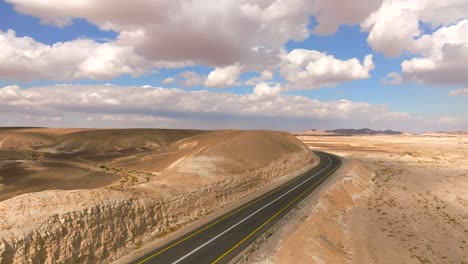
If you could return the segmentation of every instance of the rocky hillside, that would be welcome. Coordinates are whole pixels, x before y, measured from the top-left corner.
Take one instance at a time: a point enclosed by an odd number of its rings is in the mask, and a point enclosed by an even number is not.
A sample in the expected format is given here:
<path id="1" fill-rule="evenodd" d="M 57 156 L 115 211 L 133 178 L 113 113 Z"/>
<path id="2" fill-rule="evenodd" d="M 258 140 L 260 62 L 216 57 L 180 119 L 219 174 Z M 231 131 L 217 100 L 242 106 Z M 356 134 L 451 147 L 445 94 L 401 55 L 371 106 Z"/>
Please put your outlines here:
<path id="1" fill-rule="evenodd" d="M 22 195 L 0 202 L 0 263 L 98 263 L 115 259 L 146 241 L 162 236 L 230 203 L 289 177 L 295 176 L 313 163 L 314 157 L 307 147 L 293 136 L 287 133 L 267 131 L 213 131 L 209 132 L 185 132 L 184 136 L 175 135 L 167 135 L 163 150 L 146 151 L 128 156 L 120 156 L 105 163 L 106 169 L 119 172 L 124 169 L 129 171 L 129 176 L 137 178 L 130 171 L 144 171 L 147 178 L 144 182 L 137 180 L 130 184 L 116 185 L 88 190 L 50 190 Z M 94 138 L 87 133 L 79 132 L 84 134 L 81 144 L 74 144 L 69 134 L 58 138 L 57 146 L 65 147 L 69 150 L 88 145 Z M 130 144 L 113 142 L 110 138 L 107 145 L 130 147 L 134 144 L 146 144 L 143 140 Z M 154 138 L 152 142 L 162 142 L 159 136 Z M 106 148 L 98 145 L 99 152 Z M 146 132 L 136 131 L 138 136 Z M 112 135 L 120 136 L 118 131 Z M 101 144 L 104 139 L 95 143 Z"/>
<path id="2" fill-rule="evenodd" d="M 66 151 L 70 152 L 84 150 L 90 151 L 105 152 L 126 149 L 138 148 L 145 149 L 157 149 L 165 146 L 175 141 L 201 133 L 204 131 L 190 130 L 151 129 L 102 129 L 100 130 L 88 130 L 69 133 L 59 137 L 55 146 L 59 151 Z"/>

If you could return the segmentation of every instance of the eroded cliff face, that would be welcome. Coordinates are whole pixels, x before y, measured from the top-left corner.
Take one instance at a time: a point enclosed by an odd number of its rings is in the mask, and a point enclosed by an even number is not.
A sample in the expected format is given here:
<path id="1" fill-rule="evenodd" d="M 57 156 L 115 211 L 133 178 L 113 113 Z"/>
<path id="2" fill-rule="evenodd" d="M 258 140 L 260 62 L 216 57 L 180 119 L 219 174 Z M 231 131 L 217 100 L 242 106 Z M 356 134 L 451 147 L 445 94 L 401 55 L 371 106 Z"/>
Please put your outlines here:
<path id="1" fill-rule="evenodd" d="M 113 190 L 108 188 L 92 190 L 47 191 L 22 195 L 0 203 L 0 263 L 88 263 L 105 262 L 119 257 L 130 248 L 135 247 L 143 242 L 168 233 L 218 208 L 248 195 L 286 177 L 293 177 L 306 167 L 310 167 L 315 156 L 305 147 L 296 153 L 285 155 L 261 168 L 225 176 L 199 185 L 195 188 L 186 187 L 178 190 L 162 185 L 156 181 L 152 181 L 121 190 Z"/>
<path id="2" fill-rule="evenodd" d="M 281 240 L 274 254 L 270 258 L 271 263 L 348 263 L 352 256 L 352 250 L 351 235 L 347 221 L 350 212 L 361 202 L 365 202 L 371 192 L 373 184 L 372 180 L 375 176 L 375 172 L 359 161 L 352 160 L 347 162 L 337 174 L 335 183 L 330 186 L 318 200 L 316 205 L 310 213 L 294 230 L 287 234 Z"/>
<path id="3" fill-rule="evenodd" d="M 276 232 L 248 257 L 241 263 L 264 264 L 314 263 L 318 264 L 327 263 L 349 263 L 353 256 L 354 244 L 349 222 L 350 215 L 358 205 L 367 201 L 374 185 L 375 171 L 362 162 L 352 159 L 347 159 L 338 171 L 307 199 L 299 207 L 284 224 L 277 226 Z M 371 262 L 359 262 L 363 263 L 373 263 Z"/>

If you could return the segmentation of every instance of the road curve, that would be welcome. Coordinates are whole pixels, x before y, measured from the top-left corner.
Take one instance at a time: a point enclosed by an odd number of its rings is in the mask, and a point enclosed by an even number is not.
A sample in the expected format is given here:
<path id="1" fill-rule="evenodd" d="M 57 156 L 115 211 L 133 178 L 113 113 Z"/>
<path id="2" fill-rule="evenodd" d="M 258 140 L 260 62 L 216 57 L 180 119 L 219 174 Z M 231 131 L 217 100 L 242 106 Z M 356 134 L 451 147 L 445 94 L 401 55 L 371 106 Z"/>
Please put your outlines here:
<path id="1" fill-rule="evenodd" d="M 321 152 L 316 152 L 321 161 L 318 166 L 263 195 L 243 205 L 180 237 L 132 262 L 138 264 L 159 263 L 164 264 L 209 263 L 227 263 L 253 242 L 264 232 L 277 222 L 318 187 L 323 182 L 339 168 L 341 161 L 337 156 Z"/>

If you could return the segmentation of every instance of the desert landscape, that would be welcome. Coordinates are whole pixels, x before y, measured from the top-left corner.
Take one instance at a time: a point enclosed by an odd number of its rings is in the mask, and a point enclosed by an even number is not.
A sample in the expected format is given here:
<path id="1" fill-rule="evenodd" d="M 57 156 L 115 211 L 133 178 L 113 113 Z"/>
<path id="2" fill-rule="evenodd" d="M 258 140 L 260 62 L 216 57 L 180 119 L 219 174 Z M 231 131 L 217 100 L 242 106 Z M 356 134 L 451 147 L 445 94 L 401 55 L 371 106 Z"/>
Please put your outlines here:
<path id="1" fill-rule="evenodd" d="M 464 132 L 409 134 L 380 131 L 367 134 L 366 130 L 319 131 L 315 130 L 293 134 L 270 131 L 222 131 L 135 129 L 102 130 L 90 129 L 8 128 L 0 129 L 0 213 L 4 216 L 0 221 L 0 263 L 80 262 L 85 263 L 116 261 L 121 264 L 144 251 L 143 244 L 155 244 L 188 225 L 207 217 L 289 179 L 316 165 L 318 161 L 311 151 L 325 151 L 342 157 L 344 163 L 338 172 L 276 227 L 272 236 L 244 259 L 250 263 L 466 263 L 468 227 L 468 137 Z"/>
<path id="2" fill-rule="evenodd" d="M 249 258 L 248 263 L 439 263 L 468 263 L 468 174 L 468 138 L 465 132 L 441 133 L 426 133 L 418 135 L 403 134 L 394 136 L 386 135 L 335 136 L 318 131 L 309 132 L 310 136 L 302 132 L 298 137 L 312 149 L 330 152 L 339 155 L 345 159 L 345 163 L 336 175 L 317 193 L 311 197 L 271 239 Z"/>
<path id="3" fill-rule="evenodd" d="M 0 263 L 68 263 L 73 262 L 90 263 L 111 261 L 137 249 L 144 243 L 160 238 L 222 207 L 278 182 L 288 179 L 313 166 L 316 161 L 311 151 L 290 133 L 267 131 L 207 131 L 185 130 L 131 129 L 118 130 L 25 128 L 5 128 L 0 131 L 0 198 Z"/>
<path id="4" fill-rule="evenodd" d="M 468 0 L 352 0 L 195 0 L 91 0 L 69 1 L 37 0 L 0 0 L 0 264 L 95 264 L 197 264 L 202 263 L 221 264 L 468 264 Z"/>

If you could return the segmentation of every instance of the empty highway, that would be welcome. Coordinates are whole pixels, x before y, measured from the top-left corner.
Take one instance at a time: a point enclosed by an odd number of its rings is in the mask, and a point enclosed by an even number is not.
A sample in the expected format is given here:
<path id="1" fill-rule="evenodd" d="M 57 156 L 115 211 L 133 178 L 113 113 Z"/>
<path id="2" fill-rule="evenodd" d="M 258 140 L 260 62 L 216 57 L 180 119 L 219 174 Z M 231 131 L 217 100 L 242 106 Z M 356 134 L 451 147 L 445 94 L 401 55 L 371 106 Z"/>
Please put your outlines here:
<path id="1" fill-rule="evenodd" d="M 316 152 L 321 160 L 318 166 L 263 195 L 231 211 L 151 252 L 136 260 L 132 263 L 166 263 L 170 264 L 203 263 L 227 263 L 235 257 L 298 204 L 309 195 L 323 182 L 339 168 L 341 161 L 339 157 L 326 153 Z"/>

